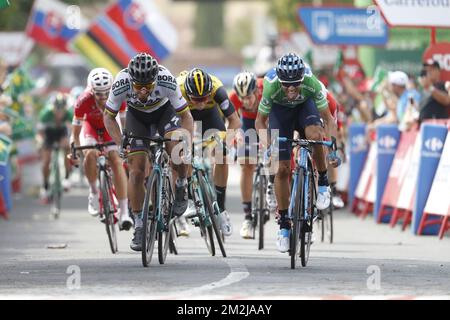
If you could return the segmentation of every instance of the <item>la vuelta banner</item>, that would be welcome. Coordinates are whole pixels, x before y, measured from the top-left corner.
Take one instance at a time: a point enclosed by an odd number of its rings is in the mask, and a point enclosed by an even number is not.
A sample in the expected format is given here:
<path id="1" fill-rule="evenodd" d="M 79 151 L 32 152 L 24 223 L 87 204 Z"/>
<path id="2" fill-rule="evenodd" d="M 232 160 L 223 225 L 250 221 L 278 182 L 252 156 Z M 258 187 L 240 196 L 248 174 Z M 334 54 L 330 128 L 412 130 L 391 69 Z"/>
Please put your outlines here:
<path id="1" fill-rule="evenodd" d="M 442 42 L 443 43 L 438 43 L 430 45 L 426 50 L 423 55 L 423 60 L 425 61 L 429 59 L 432 59 L 439 62 L 441 70 L 441 81 L 450 81 L 450 43 Z"/>

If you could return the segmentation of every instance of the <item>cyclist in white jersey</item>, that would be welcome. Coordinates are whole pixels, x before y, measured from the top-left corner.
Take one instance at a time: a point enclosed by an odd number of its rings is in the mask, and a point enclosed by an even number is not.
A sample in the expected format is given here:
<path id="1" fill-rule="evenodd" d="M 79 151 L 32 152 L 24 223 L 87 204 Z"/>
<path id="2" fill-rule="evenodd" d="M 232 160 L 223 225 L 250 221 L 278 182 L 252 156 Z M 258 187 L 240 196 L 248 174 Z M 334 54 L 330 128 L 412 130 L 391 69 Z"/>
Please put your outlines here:
<path id="1" fill-rule="evenodd" d="M 127 105 L 126 122 L 125 128 L 128 133 L 139 136 L 153 136 L 157 133 L 166 138 L 170 138 L 175 134 L 179 137 L 181 133 L 188 141 L 189 146 L 193 128 L 193 120 L 186 101 L 181 94 L 175 78 L 168 69 L 161 65 L 150 55 L 146 53 L 139 53 L 130 60 L 127 68 L 119 72 L 115 79 L 106 104 L 104 119 L 105 125 L 109 133 L 117 144 L 121 144 L 121 132 L 115 118 L 122 102 L 126 101 Z M 133 239 L 130 248 L 135 251 L 141 251 L 142 233 L 143 235 L 142 210 L 145 191 L 144 184 L 147 159 L 146 152 L 146 142 L 139 139 L 132 139 L 130 150 L 128 155 L 129 169 L 128 194 L 135 219 L 135 230 Z M 177 165 L 172 161 L 173 168 L 178 174 L 175 190 L 175 197 L 173 212 L 176 216 L 181 216 L 187 208 L 187 181 L 186 177 L 187 165 L 183 163 Z M 178 142 L 166 142 L 167 152 L 172 156 L 172 151 Z M 181 128 L 185 129 L 182 133 Z"/>

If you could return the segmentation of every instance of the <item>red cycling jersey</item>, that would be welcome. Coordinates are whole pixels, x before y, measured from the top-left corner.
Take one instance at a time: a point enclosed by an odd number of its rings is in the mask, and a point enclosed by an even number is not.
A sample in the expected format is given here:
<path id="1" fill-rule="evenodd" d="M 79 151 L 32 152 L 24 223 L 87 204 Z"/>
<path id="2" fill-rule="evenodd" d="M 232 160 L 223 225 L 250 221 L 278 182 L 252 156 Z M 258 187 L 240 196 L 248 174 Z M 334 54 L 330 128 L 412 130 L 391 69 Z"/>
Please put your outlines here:
<path id="1" fill-rule="evenodd" d="M 256 83 L 257 97 L 256 106 L 254 110 L 250 110 L 244 107 L 241 100 L 237 94 L 234 90 L 230 93 L 230 100 L 233 104 L 235 106 L 236 110 L 240 110 L 239 113 L 245 118 L 255 120 L 257 116 L 257 112 L 260 99 L 261 100 L 263 88 L 263 81 L 265 81 L 261 78 L 258 78 Z"/>
<path id="2" fill-rule="evenodd" d="M 333 95 L 329 90 L 327 93 L 327 100 L 329 109 L 331 114 L 335 120 L 337 124 L 338 129 L 341 129 L 343 124 L 342 122 L 342 118 L 340 115 L 340 114 L 342 111 L 340 106 L 335 99 Z"/>
<path id="3" fill-rule="evenodd" d="M 89 136 L 95 138 L 98 142 L 98 133 L 101 132 L 103 133 L 103 141 L 107 142 L 112 140 L 107 131 L 106 130 L 103 120 L 103 110 L 96 106 L 94 95 L 90 88 L 86 88 L 84 92 L 79 96 L 75 104 L 74 110 L 74 114 L 73 125 L 82 125 L 84 134 L 85 137 Z M 120 111 L 121 113 L 125 112 L 126 108 L 126 101 L 121 106 Z"/>

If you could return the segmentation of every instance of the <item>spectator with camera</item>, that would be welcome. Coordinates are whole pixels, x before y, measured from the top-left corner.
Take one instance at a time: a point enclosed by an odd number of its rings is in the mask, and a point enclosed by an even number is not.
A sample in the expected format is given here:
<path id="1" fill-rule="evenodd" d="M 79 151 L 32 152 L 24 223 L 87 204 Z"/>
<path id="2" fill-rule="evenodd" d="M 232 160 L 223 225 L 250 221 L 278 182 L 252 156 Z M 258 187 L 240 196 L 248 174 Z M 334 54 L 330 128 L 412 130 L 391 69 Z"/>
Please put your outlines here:
<path id="1" fill-rule="evenodd" d="M 423 69 L 419 78 L 419 82 L 423 89 L 422 98 L 420 106 L 419 122 L 428 119 L 449 119 L 450 103 L 450 96 L 447 90 L 444 82 L 440 80 L 441 70 L 439 63 L 435 60 L 429 59 L 423 65 Z"/>

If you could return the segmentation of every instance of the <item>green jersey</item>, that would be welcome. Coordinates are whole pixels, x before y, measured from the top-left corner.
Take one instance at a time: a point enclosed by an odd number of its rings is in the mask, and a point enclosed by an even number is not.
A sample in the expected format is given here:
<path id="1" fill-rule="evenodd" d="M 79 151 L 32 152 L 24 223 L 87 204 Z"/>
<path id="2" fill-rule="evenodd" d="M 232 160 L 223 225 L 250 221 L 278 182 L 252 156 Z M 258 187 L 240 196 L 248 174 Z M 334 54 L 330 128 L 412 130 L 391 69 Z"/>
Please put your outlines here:
<path id="1" fill-rule="evenodd" d="M 314 101 L 318 110 L 322 111 L 329 107 L 326 96 L 326 92 L 317 78 L 311 73 L 310 69 L 307 69 L 303 82 L 300 86 L 300 90 L 298 95 L 294 100 L 290 101 L 288 100 L 286 95 L 276 74 L 275 68 L 266 74 L 264 79 L 263 94 L 259 105 L 258 112 L 264 115 L 268 115 L 270 112 L 273 104 L 284 106 L 290 108 L 295 108 L 305 102 L 308 98 L 312 98 Z"/>
<path id="2" fill-rule="evenodd" d="M 54 110 L 52 105 L 48 104 L 40 111 L 39 116 L 39 120 L 40 126 L 45 127 L 62 127 L 66 125 L 66 122 L 71 122 L 73 118 L 73 114 L 72 110 L 66 109 L 64 115 L 61 120 L 60 123 L 56 123 L 55 115 Z"/>

